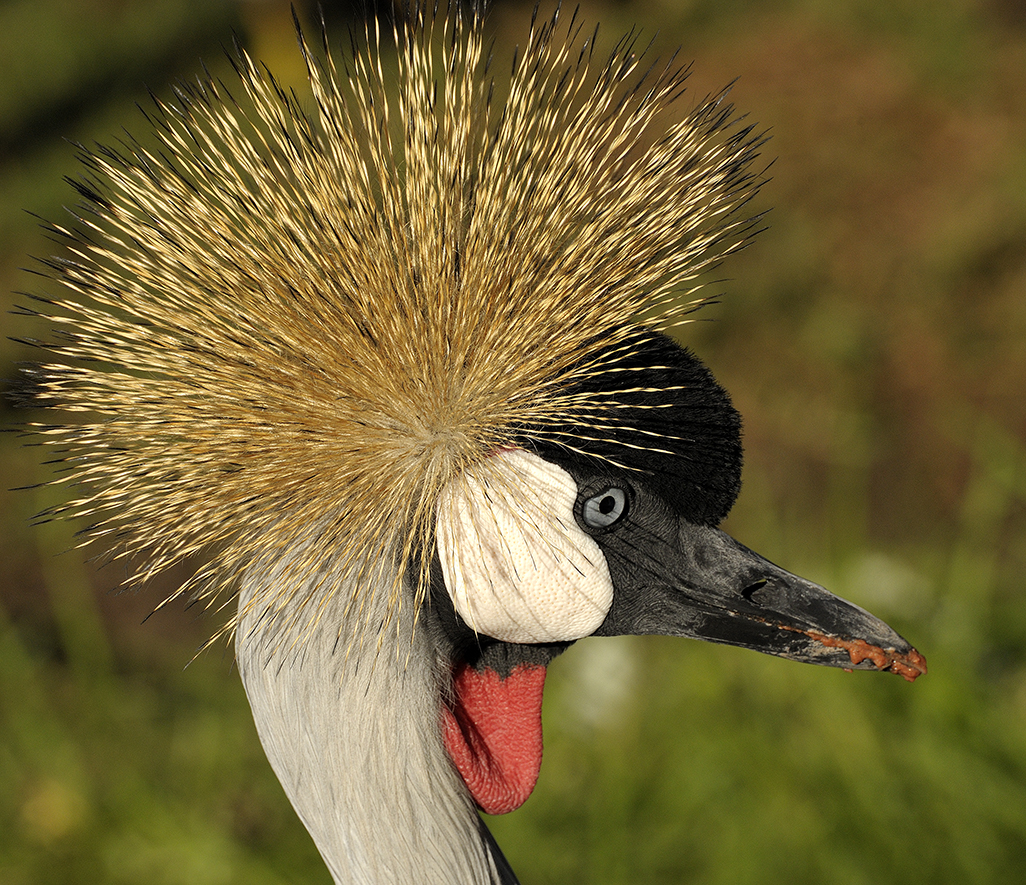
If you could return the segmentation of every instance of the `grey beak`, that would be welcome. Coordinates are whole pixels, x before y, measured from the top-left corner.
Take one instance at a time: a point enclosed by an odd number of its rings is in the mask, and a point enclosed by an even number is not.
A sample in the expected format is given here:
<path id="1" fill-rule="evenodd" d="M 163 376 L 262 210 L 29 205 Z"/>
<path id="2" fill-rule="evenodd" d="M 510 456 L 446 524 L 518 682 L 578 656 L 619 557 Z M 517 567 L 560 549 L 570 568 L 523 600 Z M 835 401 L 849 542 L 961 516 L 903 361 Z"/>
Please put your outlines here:
<path id="1" fill-rule="evenodd" d="M 911 681 L 927 671 L 923 656 L 882 620 L 811 582 L 790 573 L 753 552 L 722 531 L 680 520 L 676 532 L 668 532 L 665 540 L 647 538 L 645 566 L 638 568 L 638 546 L 627 555 L 607 546 L 606 554 L 617 590 L 611 610 L 596 635 L 659 634 L 686 637 L 742 647 L 803 662 L 852 669 L 879 669 L 896 673 Z"/>

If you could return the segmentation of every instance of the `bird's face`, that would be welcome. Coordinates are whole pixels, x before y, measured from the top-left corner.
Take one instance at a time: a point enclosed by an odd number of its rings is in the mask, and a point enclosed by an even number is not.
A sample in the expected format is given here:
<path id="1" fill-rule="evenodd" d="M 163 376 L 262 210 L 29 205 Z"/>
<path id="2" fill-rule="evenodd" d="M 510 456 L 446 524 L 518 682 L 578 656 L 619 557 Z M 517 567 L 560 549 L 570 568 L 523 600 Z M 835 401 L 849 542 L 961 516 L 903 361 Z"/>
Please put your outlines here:
<path id="1" fill-rule="evenodd" d="M 480 807 L 494 813 L 516 808 L 533 789 L 541 756 L 540 706 L 545 665 L 571 643 L 590 635 L 665 634 L 740 646 L 796 660 L 835 667 L 890 670 L 912 679 L 925 670 L 925 660 L 880 619 L 764 559 L 717 528 L 739 491 L 741 466 L 740 421 L 726 394 L 697 359 L 662 336 L 652 335 L 618 361 L 604 381 L 592 379 L 580 393 L 617 402 L 605 435 L 596 428 L 569 427 L 492 454 L 487 472 L 455 482 L 441 497 L 436 513 L 437 557 L 433 571 L 432 609 L 453 674 L 452 691 L 443 706 L 443 731 L 447 748 Z"/>

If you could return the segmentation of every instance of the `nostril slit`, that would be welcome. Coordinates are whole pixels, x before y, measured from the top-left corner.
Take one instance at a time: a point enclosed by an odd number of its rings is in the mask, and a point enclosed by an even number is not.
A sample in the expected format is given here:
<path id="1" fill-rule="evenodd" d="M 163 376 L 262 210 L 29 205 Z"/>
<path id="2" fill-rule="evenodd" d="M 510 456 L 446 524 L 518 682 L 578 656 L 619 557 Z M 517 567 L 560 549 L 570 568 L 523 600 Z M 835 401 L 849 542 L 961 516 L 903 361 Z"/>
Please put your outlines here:
<path id="1" fill-rule="evenodd" d="M 764 579 L 760 579 L 742 590 L 741 594 L 744 599 L 755 604 L 759 604 L 758 600 L 753 598 L 759 590 L 766 586 L 768 580 Z"/>

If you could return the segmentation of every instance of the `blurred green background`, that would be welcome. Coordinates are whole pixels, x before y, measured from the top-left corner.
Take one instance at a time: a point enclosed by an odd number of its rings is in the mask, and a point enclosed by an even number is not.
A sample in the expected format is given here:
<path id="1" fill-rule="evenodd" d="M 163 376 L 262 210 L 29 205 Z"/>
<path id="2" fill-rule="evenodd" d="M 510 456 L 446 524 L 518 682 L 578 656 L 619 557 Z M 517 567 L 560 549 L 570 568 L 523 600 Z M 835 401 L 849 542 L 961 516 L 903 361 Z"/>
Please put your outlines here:
<path id="1" fill-rule="evenodd" d="M 685 335 L 731 392 L 746 421 L 746 486 L 726 527 L 747 545 L 884 617 L 927 654 L 931 674 L 918 682 L 802 666 L 737 650 L 657 638 L 582 642 L 552 666 L 546 704 L 546 758 L 539 787 L 522 810 L 490 823 L 524 883 L 1013 883 L 1026 879 L 1026 48 L 1026 4 L 1019 0 L 829 0 L 608 2 L 582 3 L 586 22 L 601 22 L 606 45 L 637 23 L 664 53 L 681 44 L 699 97 L 737 78 L 732 101 L 773 134 L 765 155 L 776 158 L 756 208 L 771 209 L 766 233 L 722 269 L 725 298 Z M 176 608 L 145 619 L 176 576 L 138 593 L 112 593 L 119 575 L 84 563 L 67 525 L 31 526 L 31 516 L 54 500 L 49 490 L 6 492 L 44 477 L 39 453 L 10 432 L 0 437 L 0 883 L 188 883 L 202 885 L 331 881 L 263 758 L 229 651 L 206 653 L 185 667 L 215 625 L 203 613 Z M 205 0 L 8 0 L 0 3 L 0 294 L 5 310 L 49 285 L 19 269 L 51 250 L 31 213 L 57 221 L 76 198 L 61 176 L 79 174 L 70 141 L 109 141 L 145 127 L 135 103 L 200 70 L 199 58 L 219 71 L 233 32 L 288 83 L 302 77 L 286 2 Z M 490 19 L 501 47 L 523 40 L 530 8 L 499 4 Z M 4 339 L 0 375 L 9 380 L 32 350 Z M 40 334 L 20 317 L 4 313 L 4 337 Z M 335 35 L 343 40 L 349 9 L 325 5 Z M 4 425 L 34 417 L 1 405 Z"/>

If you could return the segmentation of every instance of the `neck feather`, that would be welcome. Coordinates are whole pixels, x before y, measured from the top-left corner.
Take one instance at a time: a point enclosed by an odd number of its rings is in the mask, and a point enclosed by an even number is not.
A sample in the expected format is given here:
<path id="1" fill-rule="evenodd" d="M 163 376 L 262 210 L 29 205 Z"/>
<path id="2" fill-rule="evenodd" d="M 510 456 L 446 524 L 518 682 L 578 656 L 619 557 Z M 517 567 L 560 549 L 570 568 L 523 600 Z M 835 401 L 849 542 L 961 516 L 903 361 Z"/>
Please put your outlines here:
<path id="1" fill-rule="evenodd" d="M 471 798 L 443 747 L 440 728 L 441 690 L 449 675 L 440 664 L 428 629 L 414 629 L 412 611 L 398 613 L 378 640 L 373 627 L 364 643 L 348 643 L 363 627 L 387 622 L 387 593 L 359 593 L 364 605 L 347 606 L 356 588 L 345 576 L 322 573 L 310 577 L 311 586 L 335 588 L 325 604 L 307 617 L 299 609 L 304 587 L 294 598 L 298 620 L 308 617 L 304 640 L 291 650 L 253 601 L 282 584 L 284 570 L 252 568 L 243 581 L 236 641 L 238 664 L 263 747 L 292 804 L 312 836 L 337 883 L 365 885 L 443 883 L 447 885 L 481 885 L 507 879 L 495 869 L 505 865 L 500 853 L 495 857 Z M 381 587 L 391 586 L 389 575 L 376 577 Z"/>

